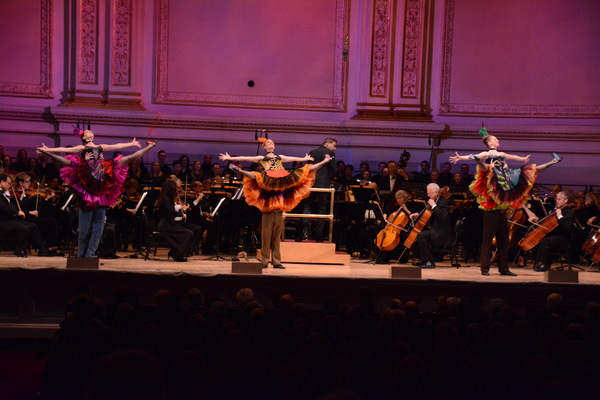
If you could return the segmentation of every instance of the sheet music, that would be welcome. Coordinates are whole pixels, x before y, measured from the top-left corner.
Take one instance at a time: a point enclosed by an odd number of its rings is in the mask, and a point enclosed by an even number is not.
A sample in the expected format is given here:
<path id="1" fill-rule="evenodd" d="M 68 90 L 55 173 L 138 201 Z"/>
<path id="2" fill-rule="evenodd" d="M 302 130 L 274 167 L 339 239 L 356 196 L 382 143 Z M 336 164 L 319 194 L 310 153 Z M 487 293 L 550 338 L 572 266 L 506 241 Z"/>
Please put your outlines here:
<path id="1" fill-rule="evenodd" d="M 244 184 L 242 184 L 237 190 L 234 195 L 233 194 L 232 200 L 238 200 L 242 198 L 243 194 L 243 190 Z"/>
<path id="2" fill-rule="evenodd" d="M 71 193 L 68 199 L 65 203 L 61 208 L 61 209 L 63 212 L 70 203 L 74 196 L 73 192 L 72 195 Z"/>
<path id="3" fill-rule="evenodd" d="M 148 193 L 147 191 L 143 193 L 135 208 L 135 213 L 133 214 L 136 214 Z"/>
<path id="4" fill-rule="evenodd" d="M 222 197 L 221 199 L 214 210 L 211 214 L 211 217 L 213 217 L 217 214 L 219 209 L 224 201 L 225 201 L 226 197 Z"/>

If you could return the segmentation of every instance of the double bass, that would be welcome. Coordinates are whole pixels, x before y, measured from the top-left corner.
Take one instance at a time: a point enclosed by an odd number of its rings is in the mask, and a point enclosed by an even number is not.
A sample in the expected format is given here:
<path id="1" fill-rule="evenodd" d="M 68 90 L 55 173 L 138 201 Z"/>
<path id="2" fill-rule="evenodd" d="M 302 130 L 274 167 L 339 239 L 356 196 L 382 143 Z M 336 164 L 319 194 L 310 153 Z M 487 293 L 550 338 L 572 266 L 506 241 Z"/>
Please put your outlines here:
<path id="1" fill-rule="evenodd" d="M 403 245 L 407 248 L 410 249 L 415 242 L 417 238 L 417 236 L 426 226 L 433 213 L 432 207 L 428 204 L 421 212 L 414 224 L 413 228 L 410 232 Z M 445 186 L 440 189 L 438 194 L 434 200 L 436 200 L 441 196 L 446 196 L 449 192 L 449 186 Z"/>
<path id="2" fill-rule="evenodd" d="M 401 232 L 402 230 L 406 231 L 405 227 L 410 220 L 408 212 L 404 203 L 400 208 L 388 217 L 385 228 L 380 231 L 375 239 L 375 243 L 380 250 L 386 251 L 390 251 L 397 247 L 400 241 Z"/>

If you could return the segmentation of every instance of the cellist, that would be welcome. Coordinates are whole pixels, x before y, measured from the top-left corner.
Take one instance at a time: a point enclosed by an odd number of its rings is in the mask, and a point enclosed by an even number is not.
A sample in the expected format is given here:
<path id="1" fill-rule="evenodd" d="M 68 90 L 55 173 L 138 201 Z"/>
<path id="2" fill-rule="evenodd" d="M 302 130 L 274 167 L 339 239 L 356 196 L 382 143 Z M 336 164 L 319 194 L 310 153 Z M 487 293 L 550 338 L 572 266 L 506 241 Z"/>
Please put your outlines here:
<path id="1" fill-rule="evenodd" d="M 435 268 L 435 261 L 433 257 L 433 247 L 443 247 L 447 242 L 451 234 L 449 201 L 444 197 L 440 195 L 440 186 L 434 183 L 427 184 L 427 194 L 429 198 L 427 204 L 432 213 L 429 219 L 429 229 L 423 230 L 417 234 L 418 250 L 420 261 L 413 264 L 422 268 L 431 269 Z M 417 218 L 422 218 L 422 214 L 418 213 L 412 213 L 410 217 L 419 221 Z"/>
<path id="2" fill-rule="evenodd" d="M 558 220 L 558 226 L 541 239 L 537 250 L 536 259 L 538 263 L 533 269 L 538 272 L 544 272 L 550 270 L 553 260 L 551 250 L 557 248 L 563 248 L 571 239 L 571 234 L 575 225 L 575 214 L 572 208 L 566 207 L 569 201 L 568 195 L 563 190 L 555 196 L 556 203 L 556 207 L 553 212 Z"/>
<path id="3" fill-rule="evenodd" d="M 392 259 L 399 259 L 400 264 L 408 262 L 408 252 L 402 252 L 404 246 L 398 245 L 394 248 L 386 251 L 384 250 L 375 249 L 376 253 L 379 251 L 379 253 L 375 260 L 375 264 L 387 264 Z M 386 217 L 386 222 L 384 222 L 385 227 L 382 229 L 386 229 L 389 219 L 398 219 L 397 216 L 401 213 L 411 214 L 406 205 L 409 195 L 405 190 L 398 190 L 395 194 L 395 198 L 398 205 L 398 209 Z M 406 231 L 399 228 L 392 230 L 399 235 L 399 239 L 398 244 L 403 243 L 407 235 Z"/>

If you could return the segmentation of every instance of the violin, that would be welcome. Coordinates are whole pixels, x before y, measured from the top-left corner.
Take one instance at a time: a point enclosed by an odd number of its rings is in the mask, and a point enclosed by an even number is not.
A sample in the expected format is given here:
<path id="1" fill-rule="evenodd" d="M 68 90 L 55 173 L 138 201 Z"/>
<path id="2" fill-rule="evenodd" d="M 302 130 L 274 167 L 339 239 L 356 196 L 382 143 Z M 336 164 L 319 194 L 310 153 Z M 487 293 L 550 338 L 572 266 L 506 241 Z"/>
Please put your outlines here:
<path id="1" fill-rule="evenodd" d="M 415 242 L 417 238 L 418 233 L 420 233 L 426 226 L 433 213 L 432 207 L 428 203 L 427 205 L 420 214 L 414 224 L 413 228 L 410 232 L 403 245 L 407 248 L 411 248 Z M 441 196 L 445 196 L 449 194 L 449 186 L 445 186 L 440 189 L 438 195 L 432 200 L 437 200 Z"/>
<path id="2" fill-rule="evenodd" d="M 537 246 L 542 239 L 549 233 L 559 226 L 559 222 L 555 211 L 544 218 L 537 223 L 534 223 L 537 227 L 529 231 L 524 238 L 519 241 L 519 245 L 523 251 L 528 251 Z"/>
<path id="3" fill-rule="evenodd" d="M 400 235 L 402 230 L 407 231 L 404 228 L 410 220 L 409 214 L 406 210 L 406 206 L 403 204 L 397 211 L 391 214 L 386 222 L 385 228 L 380 231 L 377 236 L 375 242 L 378 248 L 384 251 L 390 251 L 397 247 L 400 241 Z"/>

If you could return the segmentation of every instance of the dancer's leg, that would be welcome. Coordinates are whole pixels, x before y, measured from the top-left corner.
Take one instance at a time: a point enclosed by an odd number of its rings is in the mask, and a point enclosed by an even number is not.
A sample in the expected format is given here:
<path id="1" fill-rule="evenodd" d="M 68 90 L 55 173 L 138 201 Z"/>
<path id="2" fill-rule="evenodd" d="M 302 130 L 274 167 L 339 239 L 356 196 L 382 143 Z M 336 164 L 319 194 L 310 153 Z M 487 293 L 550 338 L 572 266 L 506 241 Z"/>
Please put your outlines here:
<path id="1" fill-rule="evenodd" d="M 550 161 L 546 163 L 539 165 L 537 165 L 537 170 L 541 172 L 547 169 L 553 165 L 558 163 L 563 160 L 555 154 L 553 152 L 553 159 Z"/>
<path id="2" fill-rule="evenodd" d="M 156 146 L 157 143 L 152 141 L 148 141 L 146 147 L 135 152 L 127 156 L 122 157 L 120 160 L 120 165 L 122 166 L 126 164 L 135 159 L 143 157 L 149 150 Z"/>

